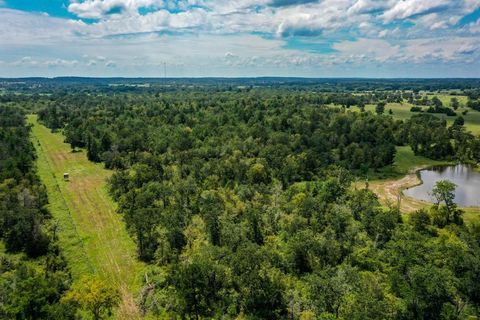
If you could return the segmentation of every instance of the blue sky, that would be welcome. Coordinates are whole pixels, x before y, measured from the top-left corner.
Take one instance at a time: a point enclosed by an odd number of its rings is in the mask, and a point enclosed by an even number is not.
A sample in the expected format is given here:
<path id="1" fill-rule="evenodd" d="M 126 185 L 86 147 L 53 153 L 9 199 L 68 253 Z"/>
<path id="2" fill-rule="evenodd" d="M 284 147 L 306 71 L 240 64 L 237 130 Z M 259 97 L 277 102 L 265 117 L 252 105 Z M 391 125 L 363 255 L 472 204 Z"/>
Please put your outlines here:
<path id="1" fill-rule="evenodd" d="M 167 66 L 167 76 L 295 76 L 318 77 L 480 77 L 480 0 L 203 0 L 0 0 L 0 77 L 77 75 L 75 76 L 164 76 L 164 62 Z"/>

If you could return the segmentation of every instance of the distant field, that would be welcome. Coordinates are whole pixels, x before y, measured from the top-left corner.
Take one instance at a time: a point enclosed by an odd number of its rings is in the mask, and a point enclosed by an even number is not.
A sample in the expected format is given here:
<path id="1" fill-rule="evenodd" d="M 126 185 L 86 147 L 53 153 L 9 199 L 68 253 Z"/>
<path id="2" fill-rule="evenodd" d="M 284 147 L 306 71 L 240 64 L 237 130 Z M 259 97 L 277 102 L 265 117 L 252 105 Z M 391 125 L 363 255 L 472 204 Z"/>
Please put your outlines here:
<path id="1" fill-rule="evenodd" d="M 456 111 L 457 115 L 461 115 L 463 111 L 468 110 L 467 114 L 463 116 L 465 120 L 465 128 L 476 135 L 480 135 L 480 112 L 465 107 L 467 100 L 467 96 L 454 96 L 460 101 L 460 108 Z M 391 109 L 393 113 L 393 118 L 401 120 L 406 120 L 417 113 L 410 112 L 410 110 L 413 105 L 406 102 L 400 103 L 388 103 L 385 108 L 385 114 L 388 114 L 389 110 Z M 450 100 L 453 96 L 442 94 L 437 95 L 432 94 L 428 94 L 429 99 L 436 96 L 443 102 L 444 106 L 450 107 Z M 450 126 L 456 118 L 455 116 L 450 117 L 443 114 L 432 114 L 440 118 L 445 118 Z M 370 104 L 365 106 L 365 110 L 375 112 L 375 105 Z M 358 113 L 359 109 L 356 106 L 353 106 L 349 109 Z M 424 107 L 422 108 L 425 110 L 428 108 Z"/>
<path id="2" fill-rule="evenodd" d="M 385 114 L 389 114 L 388 113 L 391 108 L 393 114 L 392 116 L 396 119 L 402 120 L 406 120 L 410 118 L 415 113 L 410 112 L 411 105 L 407 103 L 402 104 L 398 103 L 388 103 L 385 107 Z M 375 111 L 375 105 L 370 104 L 365 106 L 365 110 L 370 111 L 374 113 Z"/>
<path id="3" fill-rule="evenodd" d="M 122 294 L 122 302 L 117 314 L 118 319 L 134 319 L 139 318 L 134 296 L 139 289 L 138 276 L 144 266 L 135 259 L 135 244 L 128 235 L 121 217 L 115 211 L 115 204 L 110 198 L 106 189 L 105 180 L 110 176 L 111 172 L 103 168 L 101 164 L 95 164 L 87 160 L 85 153 L 81 152 L 72 153 L 70 147 L 63 142 L 63 135 L 53 132 L 37 122 L 37 117 L 32 115 L 28 117 L 28 122 L 33 125 L 32 132 L 32 139 L 38 156 L 37 163 L 39 176 L 47 188 L 49 199 L 49 208 L 58 224 L 58 230 L 59 240 L 72 272 L 75 279 L 85 274 L 96 274 L 119 288 Z M 70 176 L 70 182 L 64 182 L 63 177 L 63 172 L 68 172 Z"/>
<path id="4" fill-rule="evenodd" d="M 459 95 L 457 96 L 441 93 L 440 94 L 428 93 L 427 95 L 429 99 L 433 98 L 435 96 L 440 100 L 441 100 L 444 106 L 446 106 L 450 107 L 451 99 L 456 97 L 459 102 L 461 107 L 465 107 L 468 100 L 468 97 Z"/>
<path id="5" fill-rule="evenodd" d="M 465 125 L 466 129 L 472 132 L 473 134 L 480 135 L 480 112 L 470 109 L 463 107 L 461 107 L 456 111 L 457 115 L 461 115 L 465 118 Z M 389 103 L 385 108 L 385 112 L 388 113 L 388 110 L 391 109 L 393 113 L 393 117 L 397 119 L 404 120 L 409 119 L 413 115 L 419 113 L 410 112 L 412 105 L 405 102 L 406 103 L 401 104 L 397 103 Z M 440 118 L 445 118 L 450 126 L 457 117 L 453 116 L 450 117 L 444 114 L 432 114 Z M 375 112 L 375 106 L 371 105 L 367 105 L 365 109 L 370 111 Z M 466 115 L 462 115 L 462 112 L 468 109 L 468 113 Z M 425 110 L 428 108 L 424 107 L 422 108 Z M 450 104 L 445 104 L 448 106 Z"/>
<path id="6" fill-rule="evenodd" d="M 467 224 L 476 223 L 480 223 L 480 208 L 464 208 L 465 212 L 463 216 L 464 220 Z"/>

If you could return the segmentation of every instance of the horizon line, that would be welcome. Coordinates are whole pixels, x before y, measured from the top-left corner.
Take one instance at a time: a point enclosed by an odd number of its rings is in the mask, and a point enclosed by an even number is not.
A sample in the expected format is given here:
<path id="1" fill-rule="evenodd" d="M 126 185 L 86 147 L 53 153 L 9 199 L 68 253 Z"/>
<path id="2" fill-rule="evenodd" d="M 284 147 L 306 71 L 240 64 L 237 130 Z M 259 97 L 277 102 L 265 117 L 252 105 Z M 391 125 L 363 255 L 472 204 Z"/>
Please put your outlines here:
<path id="1" fill-rule="evenodd" d="M 67 78 L 72 79 L 127 79 L 166 80 L 191 79 L 300 79 L 313 80 L 334 79 L 357 80 L 419 80 L 480 80 L 480 77 L 351 77 L 345 76 L 319 77 L 297 76 L 271 76 L 267 75 L 257 76 L 177 76 L 179 77 L 173 76 L 168 77 L 158 76 L 155 77 L 145 76 L 86 76 L 64 75 L 59 76 L 34 76 L 8 77 L 0 76 L 0 80 L 14 80 L 21 79 L 25 80 L 38 79 L 49 79 L 47 80 L 63 79 Z"/>

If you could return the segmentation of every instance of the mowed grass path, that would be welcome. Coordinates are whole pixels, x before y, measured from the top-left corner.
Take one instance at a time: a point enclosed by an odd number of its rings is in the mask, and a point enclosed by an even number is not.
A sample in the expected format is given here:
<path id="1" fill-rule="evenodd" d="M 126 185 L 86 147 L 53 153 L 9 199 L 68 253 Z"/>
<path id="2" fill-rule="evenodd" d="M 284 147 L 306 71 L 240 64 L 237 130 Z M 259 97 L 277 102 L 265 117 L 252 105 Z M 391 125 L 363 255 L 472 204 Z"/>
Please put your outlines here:
<path id="1" fill-rule="evenodd" d="M 135 297 L 140 288 L 139 279 L 143 266 L 135 257 L 135 244 L 127 233 L 125 226 L 120 215 L 115 212 L 116 207 L 114 201 L 109 197 L 106 187 L 106 179 L 111 175 L 111 171 L 104 169 L 102 165 L 89 162 L 84 151 L 72 153 L 70 146 L 64 142 L 64 136 L 59 133 L 53 133 L 46 127 L 38 123 L 36 115 L 28 115 L 28 122 L 33 125 L 32 130 L 32 138 L 38 157 L 37 161 L 38 173 L 47 189 L 49 197 L 49 208 L 58 225 L 57 231 L 61 245 L 75 279 L 79 279 L 82 275 L 95 274 L 117 287 L 121 292 L 122 300 L 114 318 L 119 319 L 135 319 L 140 318 L 135 302 Z M 68 172 L 70 176 L 70 182 L 63 181 L 63 172 Z"/>

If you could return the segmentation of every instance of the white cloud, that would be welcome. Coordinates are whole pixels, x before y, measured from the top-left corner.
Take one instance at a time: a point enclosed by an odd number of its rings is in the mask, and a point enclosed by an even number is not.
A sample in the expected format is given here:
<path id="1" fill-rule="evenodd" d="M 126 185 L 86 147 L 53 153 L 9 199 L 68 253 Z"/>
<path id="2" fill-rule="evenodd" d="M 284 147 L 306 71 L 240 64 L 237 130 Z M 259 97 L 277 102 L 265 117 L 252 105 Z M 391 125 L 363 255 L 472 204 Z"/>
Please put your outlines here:
<path id="1" fill-rule="evenodd" d="M 307 36 L 329 35 L 342 29 L 354 36 L 372 37 L 389 28 L 385 28 L 385 22 L 409 19 L 414 22 L 413 26 L 403 33 L 404 37 L 413 37 L 423 36 L 425 32 L 435 30 L 439 32 L 453 26 L 466 14 L 480 7 L 480 0 L 434 0 L 430 1 L 420 0 L 347 0 L 293 1 L 296 5 L 277 7 L 268 7 L 272 0 L 179 0 L 73 0 L 67 9 L 81 18 L 93 18 L 98 19 L 96 23 L 88 25 L 80 21 L 72 21 L 71 31 L 89 37 L 99 37 L 154 32 L 171 32 L 214 33 L 218 34 L 260 32 L 285 37 L 298 35 Z M 140 14 L 139 8 L 150 8 L 151 12 Z"/>
<path id="2" fill-rule="evenodd" d="M 397 58 L 400 51 L 400 46 L 390 44 L 387 40 L 369 39 L 360 39 L 356 41 L 345 41 L 335 44 L 334 47 L 337 50 L 344 56 L 348 56 L 353 59 L 363 60 L 368 59 L 377 60 L 375 61 L 384 62 L 391 59 Z"/>
<path id="3" fill-rule="evenodd" d="M 226 70 L 237 75 L 262 70 L 276 74 L 301 71 L 309 75 L 326 68 L 366 68 L 375 64 L 390 65 L 420 64 L 435 61 L 446 63 L 475 63 L 475 58 L 479 59 L 479 46 L 480 20 L 462 27 L 456 25 L 460 19 L 480 6 L 480 1 L 464 0 L 401 1 L 393 0 L 325 0 L 294 5 L 270 7 L 271 0 L 180 0 L 89 0 L 71 2 L 69 10 L 80 17 L 95 17 L 97 22 L 88 24 L 80 20 L 66 19 L 0 8 L 0 59 L 4 61 L 0 68 L 0 76 L 16 70 L 39 70 L 46 67 L 57 72 L 107 75 L 116 72 L 129 75 L 163 75 L 163 63 L 167 62 L 170 75 L 221 75 Z M 288 42 L 299 35 L 306 48 L 294 50 Z M 338 52 L 318 54 L 314 46 L 329 46 Z M 141 15 L 138 8 L 156 8 Z M 408 27 L 397 22 L 409 21 Z M 467 67 L 470 73 L 475 69 Z"/>
<path id="4" fill-rule="evenodd" d="M 480 33 L 480 19 L 479 19 L 475 22 L 473 22 L 467 25 L 466 28 L 469 32 L 474 33 Z"/>
<path id="5" fill-rule="evenodd" d="M 411 17 L 415 15 L 421 14 L 450 5 L 452 1 L 448 0 L 434 0 L 430 1 L 418 0 L 404 0 L 402 1 L 397 1 L 395 5 L 383 13 L 382 17 L 387 21 L 390 21 L 399 19 L 403 19 Z"/>
<path id="6" fill-rule="evenodd" d="M 116 67 L 116 63 L 114 61 L 110 60 L 106 62 L 105 65 L 107 67 L 112 68 Z"/>
<path id="7" fill-rule="evenodd" d="M 68 10 L 73 13 L 82 18 L 99 19 L 112 12 L 126 14 L 136 14 L 140 8 L 162 7 L 166 4 L 161 0 L 86 0 L 82 2 L 75 0 L 68 6 Z"/>
<path id="8" fill-rule="evenodd" d="M 359 39 L 356 41 L 345 41 L 335 44 L 334 48 L 339 51 L 338 55 L 344 58 L 347 57 L 353 62 L 366 61 L 370 61 L 400 63 L 422 63 L 434 61 L 445 63 L 455 61 L 460 62 L 464 60 L 466 56 L 475 55 L 480 58 L 480 39 L 472 38 L 444 38 L 440 39 L 419 39 L 399 41 L 395 46 L 385 40 L 371 39 Z"/>
<path id="9" fill-rule="evenodd" d="M 79 62 L 76 60 L 67 60 L 58 58 L 54 59 L 35 59 L 30 56 L 25 56 L 20 59 L 15 61 L 10 62 L 9 65 L 17 67 L 50 67 L 48 68 L 57 67 L 73 67 L 77 66 Z"/>
<path id="10" fill-rule="evenodd" d="M 349 7 L 347 13 L 351 15 L 358 14 L 372 13 L 383 9 L 388 8 L 388 5 L 390 1 L 384 0 L 386 1 L 370 0 L 356 0 L 353 5 Z"/>
<path id="11" fill-rule="evenodd" d="M 40 63 L 50 67 L 75 67 L 77 66 L 79 62 L 76 60 L 69 60 L 61 59 L 57 58 L 57 59 L 50 60 L 46 60 Z"/>
<path id="12" fill-rule="evenodd" d="M 428 59 L 432 59 L 445 62 L 454 61 L 461 61 L 465 59 L 465 54 L 469 54 L 476 53 L 478 58 L 480 51 L 480 39 L 476 38 L 442 38 L 440 39 L 417 39 L 405 41 L 406 47 L 403 49 L 404 53 L 404 60 L 413 61 L 417 63 L 420 63 Z"/>
<path id="13" fill-rule="evenodd" d="M 33 14 L 15 10 L 0 8 L 0 43 L 2 50 L 20 44 L 40 44 L 53 41 L 60 42 L 70 38 L 74 35 L 76 27 L 84 25 L 83 22 L 61 19 L 37 14 Z"/>
<path id="14" fill-rule="evenodd" d="M 327 30 L 336 30 L 342 28 L 346 28 L 367 20 L 363 17 L 357 16 L 346 19 L 346 13 L 352 2 L 351 0 L 325 0 L 319 3 L 315 3 L 292 7 L 283 8 L 276 11 L 272 21 L 277 26 L 276 31 L 277 35 L 287 36 L 288 35 L 314 35 L 319 34 Z"/>

